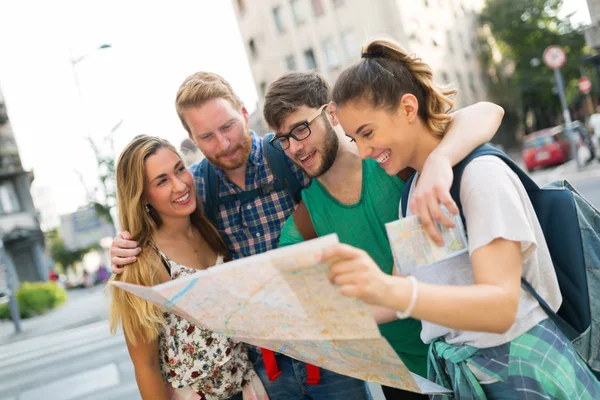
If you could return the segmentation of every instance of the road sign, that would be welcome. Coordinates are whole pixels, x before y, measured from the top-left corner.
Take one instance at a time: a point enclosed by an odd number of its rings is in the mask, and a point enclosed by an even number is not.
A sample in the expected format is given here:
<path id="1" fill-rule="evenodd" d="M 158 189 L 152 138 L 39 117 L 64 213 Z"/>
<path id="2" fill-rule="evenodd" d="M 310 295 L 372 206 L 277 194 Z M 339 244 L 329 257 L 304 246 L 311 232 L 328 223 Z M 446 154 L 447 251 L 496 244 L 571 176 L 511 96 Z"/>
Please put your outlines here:
<path id="1" fill-rule="evenodd" d="M 582 76 L 579 80 L 578 82 L 581 93 L 586 94 L 590 93 L 592 86 L 591 80 L 586 76 Z"/>
<path id="2" fill-rule="evenodd" d="M 86 248 L 94 244 L 98 244 L 100 240 L 106 237 L 113 237 L 114 233 L 112 225 L 97 215 L 97 213 L 94 207 L 84 208 L 71 214 L 61 215 L 61 234 L 64 240 L 66 248 L 71 251 Z"/>
<path id="3" fill-rule="evenodd" d="M 543 59 L 545 63 L 549 68 L 556 69 L 563 67 L 566 61 L 566 54 L 564 50 L 560 47 L 555 45 L 553 45 L 546 48 L 543 54 Z"/>

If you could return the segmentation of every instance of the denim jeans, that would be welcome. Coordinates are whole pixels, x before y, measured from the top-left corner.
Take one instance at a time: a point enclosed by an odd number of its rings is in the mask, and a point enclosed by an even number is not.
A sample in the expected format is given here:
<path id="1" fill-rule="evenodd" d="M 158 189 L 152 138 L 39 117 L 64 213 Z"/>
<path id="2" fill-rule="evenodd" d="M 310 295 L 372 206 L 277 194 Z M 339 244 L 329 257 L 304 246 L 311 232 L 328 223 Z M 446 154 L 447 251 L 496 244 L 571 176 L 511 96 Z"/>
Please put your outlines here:
<path id="1" fill-rule="evenodd" d="M 320 368 L 320 385 L 306 385 L 307 376 L 306 364 L 281 354 L 275 353 L 276 361 L 281 374 L 277 379 L 271 382 L 267 375 L 260 350 L 251 345 L 246 345 L 250 359 L 268 394 L 270 400 L 362 400 L 373 400 L 366 382 L 325 370 Z"/>

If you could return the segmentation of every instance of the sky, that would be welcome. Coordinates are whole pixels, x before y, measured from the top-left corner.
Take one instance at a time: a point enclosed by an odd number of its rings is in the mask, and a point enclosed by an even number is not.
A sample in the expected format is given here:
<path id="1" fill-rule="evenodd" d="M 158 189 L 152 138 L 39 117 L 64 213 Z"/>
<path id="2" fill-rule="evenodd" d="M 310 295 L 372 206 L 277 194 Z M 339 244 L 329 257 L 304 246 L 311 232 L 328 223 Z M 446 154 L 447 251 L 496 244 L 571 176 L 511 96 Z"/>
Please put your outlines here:
<path id="1" fill-rule="evenodd" d="M 230 0 L 176 0 L 168 2 L 128 0 L 78 1 L 58 0 L 54 1 L 0 0 L 0 87 L 3 92 L 24 168 L 34 170 L 34 188 L 51 186 L 59 214 L 72 212 L 85 203 L 86 193 L 79 177 L 79 173 L 91 188 L 96 182 L 95 160 L 85 137 L 91 136 L 100 142 L 119 121 L 123 121 L 115 133 L 115 156 L 137 134 L 157 135 L 169 139 L 177 148 L 186 135 L 174 110 L 175 92 L 185 77 L 194 72 L 202 70 L 218 72 L 231 83 L 250 111 L 256 108 L 257 96 Z M 104 43 L 112 44 L 110 49 L 97 49 Z M 71 60 L 83 58 L 73 66 Z"/>
<path id="2" fill-rule="evenodd" d="M 89 136 L 100 142 L 116 125 L 114 157 L 137 134 L 157 135 L 169 139 L 177 148 L 186 135 L 174 111 L 174 98 L 177 89 L 185 77 L 194 72 L 204 70 L 217 72 L 228 79 L 251 113 L 256 107 L 257 95 L 232 6 L 231 0 L 175 0 L 167 2 L 131 0 L 78 1 L 74 0 L 0 0 L 0 88 L 3 92 L 24 168 L 35 171 L 34 188 L 50 188 L 58 214 L 73 212 L 87 201 L 83 180 L 90 189 L 97 182 L 94 156 L 85 139 Z M 584 23 L 589 22 L 586 0 L 565 0 L 563 13 L 575 11 L 574 20 Z M 111 44 L 109 49 L 98 49 L 102 44 Z"/>

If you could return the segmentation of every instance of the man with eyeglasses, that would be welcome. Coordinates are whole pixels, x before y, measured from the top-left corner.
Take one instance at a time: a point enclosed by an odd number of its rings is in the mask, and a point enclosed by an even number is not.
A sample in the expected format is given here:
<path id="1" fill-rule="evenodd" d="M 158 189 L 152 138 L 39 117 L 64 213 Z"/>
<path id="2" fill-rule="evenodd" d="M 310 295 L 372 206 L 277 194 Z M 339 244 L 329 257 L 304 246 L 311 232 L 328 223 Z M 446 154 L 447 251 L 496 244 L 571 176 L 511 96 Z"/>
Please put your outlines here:
<path id="1" fill-rule="evenodd" d="M 329 86 L 323 78 L 314 72 L 291 72 L 282 76 L 271 84 L 266 93 L 264 111 L 265 120 L 276 133 L 270 144 L 284 152 L 313 179 L 309 187 L 302 191 L 303 201 L 283 228 L 278 246 L 284 246 L 336 232 L 340 241 L 365 250 L 378 264 L 385 273 L 392 274 L 393 258 L 384 224 L 398 219 L 398 206 L 404 182 L 396 176 L 390 176 L 372 159 L 361 160 L 354 145 L 345 135 L 336 118 L 335 104 L 329 102 Z M 428 159 L 419 183 L 438 175 L 438 181 L 448 193 L 452 180 L 451 166 L 469 154 L 471 150 L 490 139 L 498 128 L 503 112 L 501 108 L 492 104 L 480 103 L 457 112 L 441 144 Z M 390 321 L 390 316 L 376 315 L 381 332 L 410 370 L 422 376 L 426 376 L 426 357 L 428 348 L 420 339 L 421 323 L 413 319 Z M 427 396 L 387 387 L 382 388 L 387 399 L 427 398 Z M 436 198 L 428 199 L 428 211 L 419 214 L 423 219 L 439 211 L 439 204 L 450 196 L 442 190 Z M 436 229 L 431 229 L 431 235 L 439 234 Z M 412 171 L 406 171 L 406 180 Z M 465 120 L 470 122 L 467 128 Z"/>

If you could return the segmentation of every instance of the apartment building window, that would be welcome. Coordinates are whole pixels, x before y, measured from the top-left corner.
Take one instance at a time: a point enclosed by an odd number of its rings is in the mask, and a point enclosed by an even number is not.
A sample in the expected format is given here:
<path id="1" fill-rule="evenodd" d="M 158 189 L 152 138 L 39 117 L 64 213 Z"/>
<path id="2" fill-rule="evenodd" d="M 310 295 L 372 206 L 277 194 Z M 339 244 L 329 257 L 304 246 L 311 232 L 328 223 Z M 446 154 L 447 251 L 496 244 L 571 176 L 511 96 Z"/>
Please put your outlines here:
<path id="1" fill-rule="evenodd" d="M 279 7 L 275 7 L 272 9 L 272 13 L 275 25 L 277 30 L 279 34 L 285 33 L 285 27 L 283 21 L 282 12 L 280 7 L 278 6 Z"/>
<path id="2" fill-rule="evenodd" d="M 444 40 L 443 36 L 437 26 L 433 24 L 431 24 L 429 28 L 430 28 L 431 36 L 431 40 L 434 47 L 438 47 L 443 45 Z"/>
<path id="3" fill-rule="evenodd" d="M 353 60 L 360 56 L 360 47 L 357 40 L 356 36 L 353 30 L 349 30 L 342 32 L 341 37 L 346 59 L 347 60 Z"/>
<path id="4" fill-rule="evenodd" d="M 306 11 L 304 7 L 305 3 L 304 4 L 304 0 L 291 0 L 290 3 L 295 24 L 300 25 L 307 21 L 306 15 Z"/>
<path id="5" fill-rule="evenodd" d="M 477 91 L 475 79 L 475 76 L 473 72 L 469 72 L 469 86 L 471 90 L 473 97 L 476 97 L 477 95 Z"/>
<path id="6" fill-rule="evenodd" d="M 458 71 L 456 74 L 457 87 L 459 96 L 462 94 L 463 99 L 466 98 L 467 94 L 464 88 L 463 80 L 461 75 Z"/>
<path id="7" fill-rule="evenodd" d="M 443 71 L 441 74 L 442 76 L 442 80 L 444 84 L 449 84 L 450 82 L 449 76 L 447 72 Z"/>
<path id="8" fill-rule="evenodd" d="M 459 32 L 459 39 L 460 45 L 462 48 L 464 55 L 465 58 L 469 58 L 470 54 L 470 50 L 469 43 L 466 41 L 464 36 L 463 33 Z"/>
<path id="9" fill-rule="evenodd" d="M 407 31 L 409 40 L 414 41 L 418 43 L 422 43 L 421 39 L 419 35 L 417 34 L 421 32 L 421 27 L 420 23 L 417 19 L 413 18 L 411 18 L 409 22 Z"/>
<path id="10" fill-rule="evenodd" d="M 295 56 L 292 54 L 290 54 L 285 57 L 285 64 L 287 71 L 295 71 L 297 68 Z"/>
<path id="11" fill-rule="evenodd" d="M 237 0 L 237 5 L 240 15 L 244 15 L 246 11 L 246 1 L 244 0 Z"/>
<path id="12" fill-rule="evenodd" d="M 312 0 L 312 4 L 313 12 L 315 16 L 319 16 L 324 14 L 324 9 L 323 0 Z"/>
<path id="13" fill-rule="evenodd" d="M 344 0 L 333 0 L 332 2 L 334 7 L 337 8 L 339 8 L 343 6 L 344 4 Z"/>
<path id="14" fill-rule="evenodd" d="M 312 49 L 308 49 L 304 51 L 304 55 L 306 67 L 308 69 L 317 69 L 317 65 L 313 50 Z"/>
<path id="15" fill-rule="evenodd" d="M 257 60 L 256 59 L 258 56 L 258 51 L 254 39 L 250 39 L 248 43 L 250 54 L 253 60 Z"/>
<path id="16" fill-rule="evenodd" d="M 452 31 L 448 30 L 447 33 L 447 46 L 448 50 L 450 53 L 454 53 L 454 45 Z"/>
<path id="17" fill-rule="evenodd" d="M 339 67 L 341 63 L 338 54 L 335 44 L 331 38 L 322 42 L 322 44 L 327 68 L 334 68 Z"/>
<path id="18" fill-rule="evenodd" d="M 13 213 L 17 212 L 21 210 L 20 205 L 15 188 L 12 182 L 8 181 L 6 182 L 0 183 L 0 215 Z"/>
<path id="19" fill-rule="evenodd" d="M 264 97 L 266 93 L 267 87 L 267 83 L 265 81 L 261 81 L 260 85 L 260 89 L 261 95 L 262 96 Z"/>

